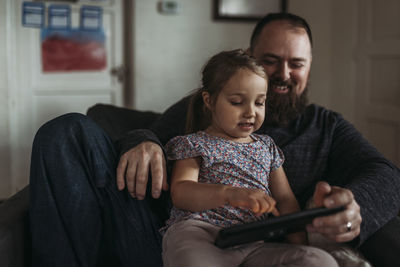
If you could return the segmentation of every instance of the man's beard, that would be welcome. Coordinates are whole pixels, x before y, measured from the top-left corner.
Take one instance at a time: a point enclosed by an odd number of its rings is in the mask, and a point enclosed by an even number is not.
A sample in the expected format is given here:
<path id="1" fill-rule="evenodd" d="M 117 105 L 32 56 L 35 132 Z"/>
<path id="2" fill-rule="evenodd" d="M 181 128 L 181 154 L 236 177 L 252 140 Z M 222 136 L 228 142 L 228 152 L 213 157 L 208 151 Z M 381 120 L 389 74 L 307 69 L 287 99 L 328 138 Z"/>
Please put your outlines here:
<path id="1" fill-rule="evenodd" d="M 308 104 L 308 90 L 307 86 L 299 97 L 293 89 L 292 90 L 293 86 L 289 86 L 289 92 L 286 94 L 280 94 L 273 91 L 272 89 L 267 92 L 266 108 L 265 123 L 267 125 L 284 127 L 288 125 L 291 121 L 304 112 Z"/>

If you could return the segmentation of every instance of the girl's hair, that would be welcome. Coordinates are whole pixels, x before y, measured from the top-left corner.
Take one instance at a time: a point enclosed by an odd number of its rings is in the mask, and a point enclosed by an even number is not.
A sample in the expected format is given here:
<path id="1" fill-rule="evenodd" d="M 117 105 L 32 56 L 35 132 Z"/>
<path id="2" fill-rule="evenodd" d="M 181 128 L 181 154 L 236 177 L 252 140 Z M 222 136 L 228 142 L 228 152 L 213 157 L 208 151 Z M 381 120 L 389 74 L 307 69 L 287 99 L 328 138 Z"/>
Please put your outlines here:
<path id="1" fill-rule="evenodd" d="M 186 126 L 186 134 L 195 132 L 206 129 L 211 124 L 211 113 L 205 105 L 203 101 L 202 92 L 209 92 L 212 106 L 214 104 L 220 92 L 230 79 L 238 70 L 243 69 L 249 70 L 260 76 L 267 80 L 267 76 L 263 68 L 256 60 L 241 49 L 237 49 L 230 51 L 224 51 L 217 54 L 212 57 L 203 68 L 202 75 L 202 87 L 194 91 L 190 96 L 190 101 L 187 115 Z"/>

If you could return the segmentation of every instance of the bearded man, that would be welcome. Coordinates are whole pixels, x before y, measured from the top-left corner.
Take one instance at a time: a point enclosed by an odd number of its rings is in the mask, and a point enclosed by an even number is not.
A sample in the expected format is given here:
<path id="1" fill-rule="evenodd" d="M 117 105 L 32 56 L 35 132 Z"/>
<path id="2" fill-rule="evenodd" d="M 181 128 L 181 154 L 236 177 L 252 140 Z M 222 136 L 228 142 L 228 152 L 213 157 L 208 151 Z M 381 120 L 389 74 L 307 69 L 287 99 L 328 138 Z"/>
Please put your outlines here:
<path id="1" fill-rule="evenodd" d="M 162 146 L 171 138 L 184 133 L 188 99 L 184 98 L 170 108 L 148 129 L 136 130 L 119 139 L 116 149 L 109 137 L 94 123 L 82 115 L 70 114 L 49 122 L 40 129 L 35 139 L 32 156 L 31 193 L 31 222 L 34 266 L 94 266 L 102 261 L 115 266 L 162 266 L 161 253 L 161 237 L 158 230 L 168 215 L 168 195 L 161 192 L 168 190 L 167 167 Z M 258 23 L 251 38 L 249 53 L 260 61 L 269 77 L 266 120 L 258 133 L 270 135 L 285 154 L 284 168 L 293 191 L 302 207 L 311 199 L 315 206 L 333 207 L 345 206 L 345 210 L 333 215 L 317 218 L 306 228 L 310 232 L 318 232 L 334 242 L 346 242 L 364 251 L 371 261 L 381 264 L 388 262 L 399 262 L 399 257 L 381 245 L 388 241 L 387 228 L 398 237 L 400 225 L 397 213 L 400 208 L 400 170 L 377 152 L 352 125 L 336 113 L 316 105 L 307 103 L 307 89 L 312 59 L 312 37 L 310 27 L 303 18 L 288 13 L 268 14 Z M 115 167 L 118 161 L 117 173 L 115 178 Z M 399 248 L 396 242 L 390 244 Z M 374 253 L 370 247 L 377 248 Z"/>

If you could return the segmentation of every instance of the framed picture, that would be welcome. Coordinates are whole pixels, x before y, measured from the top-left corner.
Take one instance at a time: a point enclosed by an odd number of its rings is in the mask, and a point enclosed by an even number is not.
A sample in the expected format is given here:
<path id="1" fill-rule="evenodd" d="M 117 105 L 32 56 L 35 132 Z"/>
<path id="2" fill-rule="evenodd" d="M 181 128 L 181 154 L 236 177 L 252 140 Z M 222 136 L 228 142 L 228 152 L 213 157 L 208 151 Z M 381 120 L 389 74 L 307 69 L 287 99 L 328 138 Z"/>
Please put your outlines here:
<path id="1" fill-rule="evenodd" d="M 78 0 L 32 0 L 35 2 L 67 2 L 72 4 L 78 2 Z"/>
<path id="2" fill-rule="evenodd" d="M 271 13 L 286 12 L 287 8 L 287 0 L 214 0 L 214 20 L 241 20 L 254 21 L 264 17 L 267 13 Z"/>

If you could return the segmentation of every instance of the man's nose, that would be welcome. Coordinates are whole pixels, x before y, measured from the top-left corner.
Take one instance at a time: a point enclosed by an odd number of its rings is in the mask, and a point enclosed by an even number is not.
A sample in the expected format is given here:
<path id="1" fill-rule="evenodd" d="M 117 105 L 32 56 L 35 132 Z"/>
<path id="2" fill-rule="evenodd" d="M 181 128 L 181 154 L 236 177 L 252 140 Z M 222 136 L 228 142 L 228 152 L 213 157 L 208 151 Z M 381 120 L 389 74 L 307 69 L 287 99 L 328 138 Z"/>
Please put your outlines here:
<path id="1" fill-rule="evenodd" d="M 286 81 L 290 79 L 291 71 L 291 70 L 287 63 L 282 63 L 280 64 L 279 64 L 274 76 L 277 78 L 278 78 L 283 81 Z"/>

